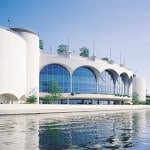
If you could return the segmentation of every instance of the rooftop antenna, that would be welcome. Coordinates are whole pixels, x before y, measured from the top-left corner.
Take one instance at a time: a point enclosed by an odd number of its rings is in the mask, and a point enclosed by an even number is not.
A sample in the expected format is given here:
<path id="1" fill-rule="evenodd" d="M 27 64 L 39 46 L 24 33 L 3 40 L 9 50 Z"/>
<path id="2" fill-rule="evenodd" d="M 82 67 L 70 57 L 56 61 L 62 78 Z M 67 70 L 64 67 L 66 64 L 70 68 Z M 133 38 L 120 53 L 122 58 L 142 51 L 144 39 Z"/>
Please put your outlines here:
<path id="1" fill-rule="evenodd" d="M 91 57 L 94 62 L 96 59 L 95 52 L 94 41 L 93 42 L 93 52 L 92 57 Z"/>
<path id="2" fill-rule="evenodd" d="M 111 59 L 111 44 L 110 46 L 110 61 Z"/>
<path id="3" fill-rule="evenodd" d="M 67 54 L 69 58 L 71 58 L 71 54 L 70 47 L 70 39 L 68 35 L 68 50 Z"/>
<path id="4" fill-rule="evenodd" d="M 68 52 L 70 52 L 70 37 L 68 35 Z"/>
<path id="5" fill-rule="evenodd" d="M 135 73 L 133 75 L 135 78 L 137 74 L 137 71 L 135 71 Z"/>
<path id="6" fill-rule="evenodd" d="M 125 55 L 124 57 L 124 67 L 125 65 Z"/>
<path id="7" fill-rule="evenodd" d="M 50 55 L 52 53 L 52 49 L 50 45 Z"/>
<path id="8" fill-rule="evenodd" d="M 8 18 L 8 26 L 10 30 L 10 20 Z"/>
<path id="9" fill-rule="evenodd" d="M 121 64 L 121 60 L 122 62 L 121 58 L 122 60 L 121 55 L 121 51 L 120 54 L 120 66 Z"/>
<path id="10" fill-rule="evenodd" d="M 93 42 L 93 56 L 95 56 L 95 52 L 94 41 Z"/>

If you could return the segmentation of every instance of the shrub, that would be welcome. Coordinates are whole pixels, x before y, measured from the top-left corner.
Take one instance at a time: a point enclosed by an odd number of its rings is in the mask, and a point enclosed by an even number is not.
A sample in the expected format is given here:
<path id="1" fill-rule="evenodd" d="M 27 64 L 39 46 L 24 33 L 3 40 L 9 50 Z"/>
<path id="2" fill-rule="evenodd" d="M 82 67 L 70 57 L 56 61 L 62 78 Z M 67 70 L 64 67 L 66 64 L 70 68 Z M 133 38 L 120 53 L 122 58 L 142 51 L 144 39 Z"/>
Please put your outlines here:
<path id="1" fill-rule="evenodd" d="M 33 103 L 37 102 L 37 97 L 33 95 L 31 96 L 29 96 L 26 101 L 28 103 Z"/>

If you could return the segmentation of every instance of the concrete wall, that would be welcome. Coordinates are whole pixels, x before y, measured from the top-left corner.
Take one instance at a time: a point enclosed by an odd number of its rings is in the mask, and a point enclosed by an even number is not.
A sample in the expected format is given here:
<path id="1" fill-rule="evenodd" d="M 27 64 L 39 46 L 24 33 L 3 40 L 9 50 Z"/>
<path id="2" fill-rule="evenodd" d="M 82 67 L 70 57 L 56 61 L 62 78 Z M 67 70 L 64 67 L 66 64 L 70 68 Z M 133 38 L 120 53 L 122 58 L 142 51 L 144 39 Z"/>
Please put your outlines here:
<path id="1" fill-rule="evenodd" d="M 21 96 L 26 94 L 26 43 L 24 39 L 15 33 L 11 31 L 5 30 L 7 29 L 0 28 L 0 95 L 5 94 L 10 94 L 14 95 L 18 98 L 22 97 Z"/>
<path id="2" fill-rule="evenodd" d="M 62 113 L 66 112 L 70 113 L 75 112 L 94 112 L 103 111 L 101 112 L 108 111 L 124 111 L 146 109 L 150 109 L 150 105 L 61 105 L 63 104 L 59 105 L 51 104 L 53 105 L 33 104 L 25 104 L 15 105 L 17 104 L 11 105 L 7 105 L 4 104 L 0 105 L 0 115 L 13 114 L 37 114 L 42 113 L 40 114 L 49 113 Z"/>
<path id="3" fill-rule="evenodd" d="M 14 28 L 13 30 L 18 33 L 21 37 L 23 37 L 26 42 L 26 49 L 27 53 L 26 60 L 27 60 L 26 67 L 27 72 L 26 73 L 27 78 L 26 79 L 27 83 L 26 94 L 27 97 L 31 95 L 33 95 L 37 96 L 38 99 L 39 95 L 39 57 L 40 53 L 39 48 L 39 38 L 36 34 L 31 31 L 26 29 Z"/>

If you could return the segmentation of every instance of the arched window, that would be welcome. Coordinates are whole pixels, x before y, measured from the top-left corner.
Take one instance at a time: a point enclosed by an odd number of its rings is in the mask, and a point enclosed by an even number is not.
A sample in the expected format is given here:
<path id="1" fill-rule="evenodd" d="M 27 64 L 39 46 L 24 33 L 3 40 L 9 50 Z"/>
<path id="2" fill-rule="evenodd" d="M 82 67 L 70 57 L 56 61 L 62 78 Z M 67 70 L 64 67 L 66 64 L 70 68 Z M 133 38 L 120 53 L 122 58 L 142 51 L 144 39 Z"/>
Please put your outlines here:
<path id="1" fill-rule="evenodd" d="M 72 75 L 73 81 L 73 85 L 72 83 L 73 88 L 73 92 L 76 93 L 96 93 L 96 77 L 93 71 L 87 67 L 81 67 L 77 68 L 73 73 L 73 77 Z"/>
<path id="2" fill-rule="evenodd" d="M 40 75 L 40 92 L 48 92 L 49 89 L 51 85 L 51 81 L 54 80 L 56 80 L 58 84 L 61 89 L 61 92 L 64 93 L 69 93 L 70 91 L 70 74 L 68 70 L 64 67 L 62 65 L 56 64 L 51 64 L 46 66 L 41 70 Z"/>
<path id="3" fill-rule="evenodd" d="M 100 73 L 99 84 L 98 83 L 99 87 L 99 93 L 104 94 L 114 94 L 114 83 L 110 73 L 106 71 L 104 71 Z"/>

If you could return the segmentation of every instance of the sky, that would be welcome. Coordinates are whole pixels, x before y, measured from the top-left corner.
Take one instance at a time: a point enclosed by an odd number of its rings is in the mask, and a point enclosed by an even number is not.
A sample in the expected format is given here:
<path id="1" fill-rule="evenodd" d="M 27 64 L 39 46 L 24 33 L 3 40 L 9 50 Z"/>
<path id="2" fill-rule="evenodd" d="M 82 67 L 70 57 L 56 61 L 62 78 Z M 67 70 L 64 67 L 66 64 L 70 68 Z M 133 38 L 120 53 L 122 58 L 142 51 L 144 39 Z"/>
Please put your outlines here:
<path id="1" fill-rule="evenodd" d="M 74 53 L 79 54 L 79 48 L 86 46 L 90 51 L 90 55 L 92 55 L 93 47 L 93 40 L 94 42 L 94 49 L 97 59 L 105 57 L 109 57 L 110 53 L 110 46 L 111 48 L 111 57 L 116 63 L 120 64 L 120 53 L 121 55 L 121 63 L 125 63 L 126 67 L 133 71 L 137 76 L 142 77 L 146 79 L 148 93 L 150 93 L 150 0 L 0 0 L 0 26 L 5 27 L 9 27 L 8 20 L 9 18 L 11 27 L 18 27 L 30 29 L 36 32 L 43 41 L 44 45 L 44 51 L 50 51 L 50 46 L 52 53 L 56 53 L 58 45 L 63 44 L 68 44 L 68 37 L 70 50 L 76 52 Z"/>

